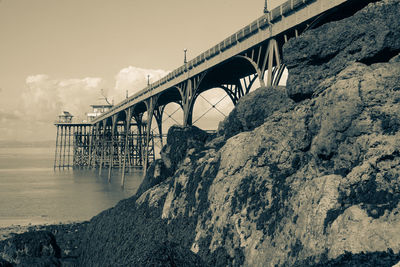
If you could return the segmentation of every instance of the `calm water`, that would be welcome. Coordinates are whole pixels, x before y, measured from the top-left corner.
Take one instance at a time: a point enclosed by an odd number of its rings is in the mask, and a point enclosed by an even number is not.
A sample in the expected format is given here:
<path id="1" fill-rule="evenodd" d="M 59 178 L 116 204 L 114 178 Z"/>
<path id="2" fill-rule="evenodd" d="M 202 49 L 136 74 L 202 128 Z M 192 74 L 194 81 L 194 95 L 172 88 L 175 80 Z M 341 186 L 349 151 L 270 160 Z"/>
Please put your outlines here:
<path id="1" fill-rule="evenodd" d="M 115 169 L 110 185 L 107 181 L 108 170 L 103 171 L 101 178 L 96 170 L 53 170 L 54 148 L 0 148 L 0 226 L 36 224 L 67 222 L 87 220 L 102 211 L 113 206 L 120 200 L 132 196 L 140 185 L 142 178 L 142 170 L 133 170 L 127 174 L 125 188 L 121 189 L 120 184 L 121 172 Z"/>

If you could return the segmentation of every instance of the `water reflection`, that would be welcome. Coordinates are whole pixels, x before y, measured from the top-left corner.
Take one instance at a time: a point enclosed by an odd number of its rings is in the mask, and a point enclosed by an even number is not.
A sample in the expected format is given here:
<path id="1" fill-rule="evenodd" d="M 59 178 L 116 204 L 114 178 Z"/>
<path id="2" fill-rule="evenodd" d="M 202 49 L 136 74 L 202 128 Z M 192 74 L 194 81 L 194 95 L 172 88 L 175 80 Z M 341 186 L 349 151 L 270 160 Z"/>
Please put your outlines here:
<path id="1" fill-rule="evenodd" d="M 143 173 L 141 169 L 132 169 L 125 175 L 125 187 L 121 189 L 121 170 L 117 169 L 113 170 L 111 182 L 108 184 L 108 170 L 103 172 L 101 176 L 98 175 L 98 170 L 80 169 L 64 169 L 42 168 L 28 167 L 27 169 L 21 168 L 3 168 L 0 172 L 0 227 L 15 224 L 26 224 L 30 223 L 34 224 L 78 221 L 87 220 L 102 211 L 115 205 L 119 200 L 130 197 L 135 193 L 141 182 L 143 177 Z"/>

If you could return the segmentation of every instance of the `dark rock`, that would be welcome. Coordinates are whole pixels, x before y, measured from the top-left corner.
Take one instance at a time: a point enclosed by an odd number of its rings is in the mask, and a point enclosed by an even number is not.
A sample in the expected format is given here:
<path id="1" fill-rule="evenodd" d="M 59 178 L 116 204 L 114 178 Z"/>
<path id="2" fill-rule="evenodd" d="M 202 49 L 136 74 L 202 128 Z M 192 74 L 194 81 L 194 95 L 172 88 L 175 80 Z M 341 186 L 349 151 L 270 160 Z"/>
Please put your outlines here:
<path id="1" fill-rule="evenodd" d="M 371 4 L 351 17 L 339 21 L 326 24 L 316 29 L 308 31 L 303 34 L 298 38 L 290 40 L 283 48 L 283 53 L 284 61 L 289 71 L 289 76 L 287 82 L 287 88 L 289 96 L 293 99 L 298 101 L 309 97 L 314 93 L 320 90 L 318 85 L 324 80 L 334 76 L 351 64 L 355 62 L 360 62 L 369 65 L 380 62 L 387 62 L 391 58 L 400 52 L 400 21 L 397 16 L 400 12 L 400 5 L 399 1 L 391 0 Z"/>
<path id="2" fill-rule="evenodd" d="M 315 263 L 314 259 L 311 258 L 306 260 L 307 261 L 296 262 L 295 266 L 300 266 L 323 267 L 331 267 L 336 266 L 351 267 L 358 266 L 360 267 L 369 266 L 373 267 L 378 266 L 395 266 L 400 260 L 400 254 L 395 254 L 390 248 L 388 251 L 370 252 L 353 253 L 346 251 L 338 257 L 334 259 L 328 260 L 324 260 L 316 264 Z"/>
<path id="3" fill-rule="evenodd" d="M 51 232 L 45 231 L 37 231 L 33 232 L 28 232 L 20 234 L 17 234 L 10 238 L 0 242 L 0 254 L 3 259 L 11 263 L 16 264 L 42 266 L 58 266 L 59 264 L 58 258 L 61 258 L 61 250 L 57 244 L 54 236 Z"/>
<path id="4" fill-rule="evenodd" d="M 158 159 L 151 163 L 151 164 L 146 173 L 145 177 L 139 187 L 136 193 L 136 196 L 139 196 L 144 192 L 156 185 L 159 184 L 165 180 L 173 174 L 171 170 L 166 168 L 163 161 L 164 160 Z"/>
<path id="5" fill-rule="evenodd" d="M 224 136 L 218 136 L 214 138 L 213 139 L 206 143 L 205 148 L 209 149 L 210 148 L 218 150 L 224 145 L 226 141 Z"/>
<path id="6" fill-rule="evenodd" d="M 12 267 L 13 265 L 9 262 L 1 258 L 0 259 L 0 267 Z"/>
<path id="7" fill-rule="evenodd" d="M 195 126 L 185 126 L 173 125 L 169 130 L 167 136 L 167 145 L 164 146 L 161 152 L 161 157 L 165 167 L 173 173 L 176 169 L 178 164 L 184 159 L 189 149 L 200 150 L 204 147 L 204 145 L 208 138 L 208 134 L 204 131 Z"/>
<path id="8" fill-rule="evenodd" d="M 293 101 L 288 98 L 286 92 L 285 87 L 277 86 L 276 87 L 260 88 L 241 98 L 226 119 L 220 123 L 218 131 L 219 135 L 224 135 L 226 139 L 244 131 L 250 131 L 264 123 L 265 119 L 277 110 L 288 110 L 292 105 Z"/>

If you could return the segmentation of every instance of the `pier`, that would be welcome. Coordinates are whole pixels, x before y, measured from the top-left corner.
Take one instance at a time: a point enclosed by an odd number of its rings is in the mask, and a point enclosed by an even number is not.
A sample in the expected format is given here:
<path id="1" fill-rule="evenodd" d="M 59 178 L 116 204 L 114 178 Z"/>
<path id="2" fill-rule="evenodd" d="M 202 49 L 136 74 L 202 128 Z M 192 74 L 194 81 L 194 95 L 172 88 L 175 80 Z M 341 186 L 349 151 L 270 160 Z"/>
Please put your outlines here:
<path id="1" fill-rule="evenodd" d="M 350 15 L 372 1 L 350 0 L 290 0 L 271 10 L 265 10 L 264 14 L 246 26 L 196 57 L 188 61 L 162 78 L 119 103 L 104 110 L 86 123 L 74 123 L 67 118 L 61 117 L 55 124 L 57 128 L 57 143 L 54 164 L 55 168 L 78 167 L 98 168 L 100 173 L 107 167 L 110 180 L 112 168 L 122 168 L 122 177 L 121 182 L 123 186 L 126 168 L 142 167 L 146 170 L 149 164 L 155 157 L 154 147 L 155 139 L 160 139 L 161 147 L 163 143 L 162 125 L 165 106 L 171 103 L 177 103 L 183 111 L 182 125 L 192 125 L 194 103 L 202 93 L 219 87 L 228 95 L 234 105 L 245 95 L 248 94 L 255 81 L 259 82 L 260 86 L 265 87 L 278 85 L 285 67 L 282 60 L 283 44 L 309 30 L 328 22 Z M 158 135 L 154 135 L 152 131 L 153 117 L 157 123 Z"/>

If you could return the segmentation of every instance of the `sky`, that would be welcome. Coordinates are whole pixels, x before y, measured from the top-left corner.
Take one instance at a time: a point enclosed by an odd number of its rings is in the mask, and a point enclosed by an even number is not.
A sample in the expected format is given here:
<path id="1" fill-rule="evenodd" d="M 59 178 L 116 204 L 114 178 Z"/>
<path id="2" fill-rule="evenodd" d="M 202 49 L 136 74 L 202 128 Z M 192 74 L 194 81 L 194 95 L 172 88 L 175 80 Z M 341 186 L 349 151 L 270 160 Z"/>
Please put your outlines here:
<path id="1" fill-rule="evenodd" d="M 124 98 L 127 90 L 130 95 L 146 86 L 148 74 L 153 82 L 183 64 L 183 49 L 188 49 L 187 55 L 190 60 L 262 15 L 264 6 L 264 0 L 205 0 L 200 1 L 188 0 L 0 0 L 0 140 L 35 141 L 55 139 L 54 120 L 61 111 L 68 110 L 78 118 L 84 118 L 84 113 L 90 111 L 89 105 L 94 103 L 101 95 L 101 90 L 116 103 Z M 210 98 L 215 104 L 220 98 L 221 94 L 211 93 Z M 226 98 L 219 103 L 221 109 L 230 107 Z M 223 119 L 222 113 L 217 112 L 213 119 L 218 120 Z M 276 5 L 279 0 L 270 0 L 270 7 Z M 198 105 L 207 105 L 203 98 Z M 175 107 L 171 107 L 168 113 L 172 113 Z"/>

